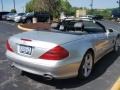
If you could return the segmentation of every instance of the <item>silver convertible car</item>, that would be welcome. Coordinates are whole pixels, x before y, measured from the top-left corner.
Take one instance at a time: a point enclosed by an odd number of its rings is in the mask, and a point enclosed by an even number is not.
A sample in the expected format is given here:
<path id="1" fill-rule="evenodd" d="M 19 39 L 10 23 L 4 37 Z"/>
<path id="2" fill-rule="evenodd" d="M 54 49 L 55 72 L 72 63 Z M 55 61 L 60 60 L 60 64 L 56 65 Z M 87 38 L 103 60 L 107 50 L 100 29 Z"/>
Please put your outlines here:
<path id="1" fill-rule="evenodd" d="M 66 19 L 61 22 L 55 25 L 52 25 L 52 27 L 50 31 L 40 30 L 42 31 L 36 31 L 24 32 L 13 36 L 9 38 L 6 44 L 7 52 L 6 50 L 6 55 L 8 59 L 8 60 L 12 61 L 14 66 L 19 69 L 27 72 L 42 76 L 45 78 L 50 80 L 54 78 L 58 79 L 62 79 L 74 77 L 79 77 L 80 79 L 84 79 L 89 77 L 93 69 L 94 64 L 103 57 L 103 56 L 112 51 L 118 51 L 119 43 L 119 33 L 116 31 L 112 29 L 106 29 L 100 22 L 87 20 L 76 20 Z"/>

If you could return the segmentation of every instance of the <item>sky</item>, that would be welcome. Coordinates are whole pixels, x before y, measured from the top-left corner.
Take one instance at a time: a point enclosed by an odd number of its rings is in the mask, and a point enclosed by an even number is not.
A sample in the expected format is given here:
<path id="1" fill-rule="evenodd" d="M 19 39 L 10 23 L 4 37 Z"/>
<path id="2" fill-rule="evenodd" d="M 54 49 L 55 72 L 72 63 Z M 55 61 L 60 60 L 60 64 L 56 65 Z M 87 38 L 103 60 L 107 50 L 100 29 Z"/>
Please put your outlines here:
<path id="1" fill-rule="evenodd" d="M 102 9 L 107 8 L 113 8 L 118 7 L 118 6 L 117 2 L 116 4 L 117 0 L 93 0 L 94 4 L 93 3 L 93 8 L 98 8 Z M 72 6 L 81 7 L 86 7 L 90 8 L 90 6 L 91 0 L 69 0 L 69 2 L 70 2 Z M 16 8 L 18 12 L 23 12 L 25 8 L 26 3 L 31 0 L 15 0 L 16 2 Z M 13 0 L 3 0 L 4 8 L 3 10 L 6 11 L 10 11 L 13 7 Z M 0 4 L 0 12 L 1 10 L 1 2 Z"/>
<path id="2" fill-rule="evenodd" d="M 15 0 L 16 4 L 16 10 L 19 12 L 23 12 L 24 9 L 27 2 L 31 0 Z M 13 9 L 14 5 L 13 7 L 13 0 L 3 0 L 3 10 L 6 11 L 11 11 L 9 10 Z M 1 0 L 0 1 L 0 12 L 1 10 Z"/>
<path id="3" fill-rule="evenodd" d="M 93 8 L 103 9 L 108 8 L 113 8 L 118 7 L 117 0 L 93 0 Z M 69 0 L 72 5 L 73 6 L 82 7 L 86 7 L 90 8 L 91 0 Z"/>

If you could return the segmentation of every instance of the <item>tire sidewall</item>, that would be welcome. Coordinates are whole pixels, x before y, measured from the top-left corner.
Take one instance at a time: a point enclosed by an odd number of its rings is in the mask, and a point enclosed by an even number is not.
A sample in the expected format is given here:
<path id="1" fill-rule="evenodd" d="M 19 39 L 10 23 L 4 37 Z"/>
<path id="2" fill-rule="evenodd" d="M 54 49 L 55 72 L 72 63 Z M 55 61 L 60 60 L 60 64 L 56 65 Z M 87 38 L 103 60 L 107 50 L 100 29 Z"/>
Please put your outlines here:
<path id="1" fill-rule="evenodd" d="M 32 20 L 31 19 L 27 19 L 26 22 L 28 24 L 32 23 Z"/>
<path id="2" fill-rule="evenodd" d="M 117 38 L 115 42 L 114 49 L 115 52 L 118 53 L 119 49 L 119 45 L 117 45 L 118 47 L 117 46 L 118 49 L 116 49 L 116 43 L 118 43 L 119 38 Z"/>
<path id="3" fill-rule="evenodd" d="M 91 74 L 93 69 L 94 63 L 94 57 L 92 52 L 91 51 L 87 51 L 83 58 L 83 59 L 79 68 L 78 73 L 78 79 L 82 80 L 88 78 Z M 87 54 L 91 54 L 92 58 L 92 67 L 90 75 L 87 77 L 84 76 L 83 67 L 83 66 L 85 62 L 85 58 Z"/>

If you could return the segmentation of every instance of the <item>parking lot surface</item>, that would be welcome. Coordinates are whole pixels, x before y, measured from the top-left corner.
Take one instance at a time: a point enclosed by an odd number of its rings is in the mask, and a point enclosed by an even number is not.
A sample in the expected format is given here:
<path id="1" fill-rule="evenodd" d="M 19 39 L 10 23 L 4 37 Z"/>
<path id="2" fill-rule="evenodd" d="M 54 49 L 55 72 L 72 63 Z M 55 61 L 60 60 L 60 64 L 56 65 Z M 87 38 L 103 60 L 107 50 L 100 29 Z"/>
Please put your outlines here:
<path id="1" fill-rule="evenodd" d="M 113 52 L 110 53 L 101 59 L 95 66 L 94 70 L 92 74 L 88 79 L 81 81 L 75 78 L 68 79 L 64 80 L 56 80 L 48 81 L 39 76 L 27 73 L 23 73 L 19 70 L 15 68 L 11 68 L 10 64 L 12 63 L 10 61 L 6 59 L 5 54 L 5 44 L 8 38 L 12 35 L 22 32 L 22 31 L 17 28 L 16 24 L 12 25 L 14 24 L 4 22 L 0 22 L 0 90 L 110 90 L 110 89 L 114 83 L 118 78 L 120 75 L 120 53 L 116 54 Z M 119 31 L 120 31 L 120 24 L 109 21 L 100 21 L 108 28 L 113 28 Z"/>

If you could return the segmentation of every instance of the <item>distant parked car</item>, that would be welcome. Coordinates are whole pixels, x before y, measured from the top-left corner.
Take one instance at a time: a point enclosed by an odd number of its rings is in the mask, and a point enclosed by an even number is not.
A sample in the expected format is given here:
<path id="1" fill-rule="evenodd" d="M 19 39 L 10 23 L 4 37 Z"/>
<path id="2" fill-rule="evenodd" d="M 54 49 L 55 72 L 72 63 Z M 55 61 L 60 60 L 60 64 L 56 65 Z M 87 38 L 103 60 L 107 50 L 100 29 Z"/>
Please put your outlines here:
<path id="1" fill-rule="evenodd" d="M 16 13 L 8 13 L 6 16 L 6 20 L 10 21 L 14 19 L 13 18 Z"/>
<path id="2" fill-rule="evenodd" d="M 120 13 L 119 8 L 116 8 L 112 10 L 112 19 L 117 20 L 115 21 L 119 21 L 120 15 Z"/>
<path id="3" fill-rule="evenodd" d="M 81 16 L 80 19 L 85 20 L 92 20 L 94 16 L 92 15 L 87 15 L 85 16 Z"/>
<path id="4" fill-rule="evenodd" d="M 32 23 L 32 19 L 28 19 L 31 18 L 34 16 L 34 13 L 27 13 L 25 14 L 21 17 L 21 18 L 20 22 L 25 23 Z"/>
<path id="5" fill-rule="evenodd" d="M 103 16 L 101 15 L 94 15 L 93 18 L 95 20 L 102 20 L 103 18 Z"/>
<path id="6" fill-rule="evenodd" d="M 6 20 L 7 14 L 3 15 L 2 16 L 2 20 Z"/>
<path id="7" fill-rule="evenodd" d="M 50 18 L 52 21 L 52 17 L 47 13 L 27 13 L 27 14 L 23 16 L 21 22 L 26 23 L 32 23 L 32 21 L 33 17 L 37 18 L 37 21 L 40 22 L 45 22 L 49 20 Z"/>
<path id="8" fill-rule="evenodd" d="M 10 12 L 0 12 L 0 20 L 2 20 L 3 16 L 9 13 Z"/>
<path id="9" fill-rule="evenodd" d="M 2 15 L 2 20 L 6 20 L 7 16 L 9 13 L 5 13 L 7 14 Z"/>
<path id="10" fill-rule="evenodd" d="M 13 21 L 18 23 L 19 22 L 20 22 L 23 15 L 25 15 L 25 13 L 18 13 L 13 17 Z"/>

